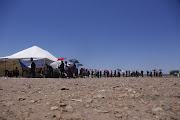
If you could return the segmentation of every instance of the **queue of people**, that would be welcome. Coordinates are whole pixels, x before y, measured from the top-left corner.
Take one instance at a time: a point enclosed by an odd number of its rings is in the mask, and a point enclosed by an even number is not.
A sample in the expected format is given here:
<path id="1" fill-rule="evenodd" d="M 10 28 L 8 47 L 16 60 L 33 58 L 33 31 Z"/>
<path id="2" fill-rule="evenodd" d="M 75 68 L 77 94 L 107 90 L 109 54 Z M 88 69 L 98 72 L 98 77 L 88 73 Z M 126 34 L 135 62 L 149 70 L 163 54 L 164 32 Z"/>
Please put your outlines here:
<path id="1" fill-rule="evenodd" d="M 93 69 L 95 70 L 81 68 L 80 70 L 80 74 L 79 74 L 81 78 L 87 78 L 85 77 L 90 78 L 88 77 L 92 78 L 96 78 L 107 77 L 122 77 L 120 76 L 125 77 L 144 77 L 144 71 L 140 71 L 140 72 L 136 70 L 137 71 L 132 71 L 132 72 L 128 70 L 124 71 L 125 70 L 119 71 L 120 70 L 115 71 L 117 70 L 112 71 L 111 69 L 110 73 L 108 70 L 101 71 L 103 70 L 99 70 Z M 149 72 L 148 70 L 146 76 L 149 77 L 162 77 L 163 75 L 162 71 L 154 71 L 154 76 L 152 71 Z"/>
<path id="2" fill-rule="evenodd" d="M 118 69 L 113 71 L 112 69 L 111 71 L 104 69 L 106 70 L 98 69 L 100 70 L 94 69 L 95 70 L 91 69 L 80 68 L 79 71 L 75 63 L 71 64 L 68 64 L 66 60 L 65 63 L 62 60 L 61 63 L 58 68 L 59 69 L 55 77 L 54 72 L 55 74 L 54 70 L 50 65 L 46 64 L 45 63 L 45 67 L 42 69 L 41 70 L 41 74 L 45 75 L 44 76 L 44 77 L 49 78 L 57 77 L 64 78 L 79 78 L 77 77 L 84 78 L 93 78 L 110 77 L 141 77 L 139 76 L 144 77 L 144 71 L 141 70 L 140 72 L 136 70 L 137 71 L 123 70 Z M 36 65 L 32 58 L 31 59 L 31 66 L 29 71 L 28 78 L 33 77 L 31 78 L 35 78 L 36 76 L 36 71 L 35 73 L 36 67 Z M 163 75 L 162 70 L 159 71 L 153 70 L 153 72 L 151 71 L 147 71 L 146 75 L 148 76 L 146 77 L 162 77 Z M 17 78 L 19 74 L 19 71 L 17 67 L 16 68 L 14 71 L 14 74 Z"/>

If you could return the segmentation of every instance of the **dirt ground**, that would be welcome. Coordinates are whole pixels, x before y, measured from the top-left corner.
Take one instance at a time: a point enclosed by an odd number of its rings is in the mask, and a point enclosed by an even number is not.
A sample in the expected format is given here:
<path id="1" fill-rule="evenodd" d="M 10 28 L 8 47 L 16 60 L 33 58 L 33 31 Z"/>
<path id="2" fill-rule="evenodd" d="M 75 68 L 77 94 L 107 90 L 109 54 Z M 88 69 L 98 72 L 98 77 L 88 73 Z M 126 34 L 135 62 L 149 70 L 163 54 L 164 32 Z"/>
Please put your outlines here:
<path id="1" fill-rule="evenodd" d="M 10 78 L 0 78 L 0 120 L 67 120 L 134 120 L 180 120 L 180 78 L 141 78 L 143 77 L 136 78 L 130 77 L 124 78 L 89 78 L 67 79 L 42 79 Z"/>

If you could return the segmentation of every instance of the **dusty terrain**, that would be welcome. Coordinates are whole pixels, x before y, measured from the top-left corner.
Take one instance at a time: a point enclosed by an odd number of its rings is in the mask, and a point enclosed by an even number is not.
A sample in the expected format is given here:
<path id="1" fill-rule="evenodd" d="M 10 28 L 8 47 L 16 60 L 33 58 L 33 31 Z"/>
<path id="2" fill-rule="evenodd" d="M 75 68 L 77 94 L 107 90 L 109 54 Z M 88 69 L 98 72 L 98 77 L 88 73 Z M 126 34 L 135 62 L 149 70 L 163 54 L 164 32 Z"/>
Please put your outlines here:
<path id="1" fill-rule="evenodd" d="M 13 78 L 9 79 L 1 78 L 0 81 L 0 120 L 65 120 L 120 120 L 118 119 L 127 120 L 180 120 L 180 78 L 130 78 L 132 77 L 124 78 L 95 78 L 61 79 L 31 79 Z"/>

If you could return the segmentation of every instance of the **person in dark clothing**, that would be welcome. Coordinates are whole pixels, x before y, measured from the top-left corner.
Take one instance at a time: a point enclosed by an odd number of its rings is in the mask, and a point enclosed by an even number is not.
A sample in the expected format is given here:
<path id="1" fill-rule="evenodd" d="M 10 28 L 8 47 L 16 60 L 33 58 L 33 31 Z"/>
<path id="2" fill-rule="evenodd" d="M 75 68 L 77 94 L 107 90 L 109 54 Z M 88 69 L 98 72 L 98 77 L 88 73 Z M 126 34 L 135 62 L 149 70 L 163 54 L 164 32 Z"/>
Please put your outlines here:
<path id="1" fill-rule="evenodd" d="M 48 76 L 50 78 L 54 77 L 53 76 L 53 69 L 50 65 L 46 64 L 48 71 L 49 71 Z"/>
<path id="2" fill-rule="evenodd" d="M 82 79 L 83 77 L 83 69 L 81 67 L 80 71 L 80 75 Z"/>
<path id="3" fill-rule="evenodd" d="M 114 77 L 116 77 L 116 70 L 114 70 Z"/>
<path id="4" fill-rule="evenodd" d="M 143 71 L 141 71 L 141 75 L 143 78 Z"/>
<path id="5" fill-rule="evenodd" d="M 61 78 L 64 78 L 64 73 L 65 69 L 64 68 L 64 64 L 62 60 L 61 63 L 61 64 L 59 68 L 60 70 Z"/>
<path id="6" fill-rule="evenodd" d="M 107 71 L 107 77 L 109 77 L 109 71 Z"/>
<path id="7" fill-rule="evenodd" d="M 17 66 L 16 68 L 13 72 L 13 76 L 14 74 L 17 78 L 19 75 L 19 71 Z"/>
<path id="8" fill-rule="evenodd" d="M 152 72 L 151 70 L 150 75 L 152 78 Z"/>
<path id="9" fill-rule="evenodd" d="M 149 75 L 149 71 L 147 71 L 147 78 Z"/>
<path id="10" fill-rule="evenodd" d="M 126 76 L 127 78 L 128 71 L 126 69 Z"/>
<path id="11" fill-rule="evenodd" d="M 76 68 L 76 72 L 75 75 L 77 79 L 78 77 L 78 68 Z"/>
<path id="12" fill-rule="evenodd" d="M 99 71 L 98 72 L 97 70 L 96 75 L 99 79 Z"/>
<path id="13" fill-rule="evenodd" d="M 120 71 L 118 71 L 118 77 L 120 77 Z"/>
<path id="14" fill-rule="evenodd" d="M 91 71 L 87 70 L 87 75 L 89 79 L 90 72 Z"/>
<path id="15" fill-rule="evenodd" d="M 156 74 L 156 73 L 154 70 L 154 78 Z"/>
<path id="16" fill-rule="evenodd" d="M 158 71 L 156 71 L 156 77 L 158 77 Z"/>
<path id="17" fill-rule="evenodd" d="M 138 71 L 136 69 L 136 77 L 138 77 Z"/>
<path id="18" fill-rule="evenodd" d="M 32 74 L 32 78 L 35 78 L 35 73 L 36 65 L 33 60 L 33 58 L 30 59 L 31 63 L 31 68 L 29 73 L 29 77 L 28 75 L 29 79 Z"/>
<path id="19" fill-rule="evenodd" d="M 162 77 L 162 72 L 160 70 L 159 74 L 159 77 Z"/>
<path id="20" fill-rule="evenodd" d="M 104 77 L 107 77 L 106 74 L 105 70 L 104 73 Z"/>
<path id="21" fill-rule="evenodd" d="M 100 71 L 100 79 L 102 75 L 102 71 Z"/>
<path id="22" fill-rule="evenodd" d="M 92 69 L 91 74 L 91 78 L 93 78 L 93 75 L 94 71 Z"/>

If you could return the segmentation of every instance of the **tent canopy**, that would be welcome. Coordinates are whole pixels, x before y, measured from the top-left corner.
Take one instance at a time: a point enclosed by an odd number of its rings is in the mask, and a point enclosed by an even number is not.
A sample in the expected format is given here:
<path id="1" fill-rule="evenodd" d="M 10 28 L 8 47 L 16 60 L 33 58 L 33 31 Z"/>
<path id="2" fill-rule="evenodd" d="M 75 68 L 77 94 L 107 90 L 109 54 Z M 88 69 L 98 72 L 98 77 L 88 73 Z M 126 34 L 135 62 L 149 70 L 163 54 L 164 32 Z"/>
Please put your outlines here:
<path id="1" fill-rule="evenodd" d="M 34 47 L 31 47 L 16 53 L 10 56 L 2 57 L 1 58 L 1 59 L 5 58 L 12 59 L 28 59 L 32 58 L 37 59 L 47 59 L 51 61 L 57 61 L 57 58 L 55 57 L 47 51 L 42 49 L 41 48 L 37 46 L 32 46 Z"/>

